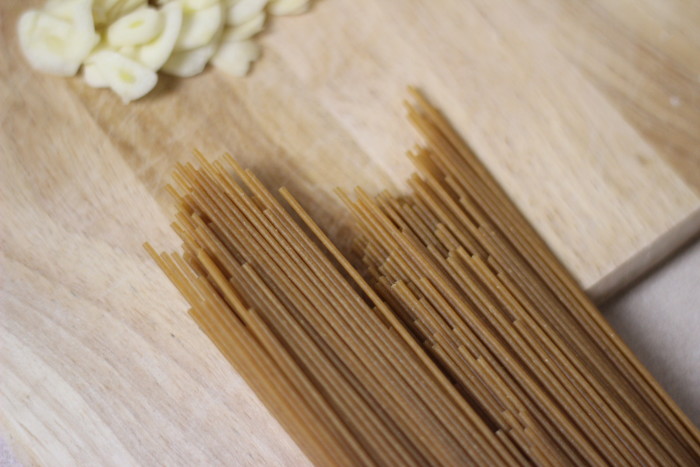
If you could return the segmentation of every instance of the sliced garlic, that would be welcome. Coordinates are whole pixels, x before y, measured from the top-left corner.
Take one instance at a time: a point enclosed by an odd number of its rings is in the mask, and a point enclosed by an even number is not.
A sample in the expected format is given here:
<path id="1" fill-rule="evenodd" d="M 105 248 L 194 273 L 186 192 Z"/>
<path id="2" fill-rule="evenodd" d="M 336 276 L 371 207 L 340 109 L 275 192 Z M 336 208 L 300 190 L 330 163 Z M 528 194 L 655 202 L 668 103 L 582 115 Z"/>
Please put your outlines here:
<path id="1" fill-rule="evenodd" d="M 185 11 L 183 17 L 181 29 L 175 47 L 175 51 L 181 51 L 190 50 L 204 46 L 209 43 L 219 30 L 223 20 L 223 13 L 221 5 L 218 3 L 202 10 L 196 11 Z"/>
<path id="2" fill-rule="evenodd" d="M 81 45 L 87 47 L 86 43 L 94 40 L 96 34 L 92 11 L 92 0 L 50 0 L 44 7 L 45 12 L 71 23 L 74 34 L 72 49 L 81 49 Z"/>
<path id="3" fill-rule="evenodd" d="M 229 25 L 235 26 L 240 25 L 248 21 L 254 17 L 264 9 L 268 2 L 268 0 L 240 0 L 231 4 L 228 9 L 226 22 Z"/>
<path id="4" fill-rule="evenodd" d="M 260 49 L 257 43 L 249 40 L 243 41 L 222 43 L 218 50 L 212 59 L 212 65 L 231 75 L 242 77 L 248 73 L 251 63 L 257 60 L 260 56 Z"/>
<path id="5" fill-rule="evenodd" d="M 198 74 L 202 72 L 213 55 L 216 51 L 219 45 L 219 39 L 218 34 L 209 44 L 192 50 L 182 51 L 173 53 L 162 68 L 162 71 L 173 76 L 184 77 L 190 77 Z"/>
<path id="6" fill-rule="evenodd" d="M 246 40 L 254 36 L 263 30 L 266 18 L 266 13 L 262 11 L 249 20 L 237 26 L 225 28 L 222 38 L 222 42 L 230 42 Z"/>
<path id="7" fill-rule="evenodd" d="M 130 59 L 138 61 L 138 47 L 136 46 L 126 46 L 122 47 L 119 47 L 116 51 L 120 54 Z"/>
<path id="8" fill-rule="evenodd" d="M 99 8 L 105 11 L 108 11 L 113 8 L 124 0 L 92 0 L 92 9 Z M 64 0 L 48 0 L 51 1 L 66 1 Z"/>
<path id="9" fill-rule="evenodd" d="M 120 0 L 94 0 L 92 5 L 92 9 L 93 17 L 95 25 L 104 26 L 107 22 L 108 18 L 108 14 L 110 10 Z"/>
<path id="10" fill-rule="evenodd" d="M 118 0 L 107 10 L 106 17 L 106 23 L 110 24 L 114 22 L 125 15 L 139 8 L 146 7 L 148 2 L 145 0 Z"/>
<path id="11" fill-rule="evenodd" d="M 51 74 L 63 76 L 72 76 L 76 74 L 82 62 L 99 40 L 99 36 L 82 25 L 77 27 L 69 21 L 35 10 L 29 10 L 22 15 L 18 23 L 18 33 L 20 41 L 20 48 L 31 65 L 36 69 Z"/>
<path id="12" fill-rule="evenodd" d="M 43 11 L 59 18 L 72 22 L 74 22 L 76 16 L 92 18 L 92 12 L 91 8 L 92 4 L 92 0 L 48 0 L 43 7 Z"/>
<path id="13" fill-rule="evenodd" d="M 83 74 L 84 81 L 90 86 L 94 88 L 104 88 L 109 87 L 109 83 L 102 73 L 94 63 L 90 63 L 84 65 L 82 70 Z"/>
<path id="14" fill-rule="evenodd" d="M 183 5 L 186 10 L 196 11 L 205 9 L 214 5 L 215 4 L 220 4 L 219 0 L 184 0 L 184 5 Z"/>
<path id="15" fill-rule="evenodd" d="M 161 8 L 160 13 L 163 17 L 164 26 L 160 35 L 150 42 L 139 47 L 136 52 L 136 57 L 138 61 L 154 71 L 159 70 L 166 62 L 173 51 L 176 42 L 179 35 L 183 17 L 182 7 L 180 3 L 176 1 L 167 4 Z"/>
<path id="16" fill-rule="evenodd" d="M 117 47 L 126 46 L 138 45 L 146 43 L 158 36 L 162 32 L 163 26 L 163 18 L 155 8 L 140 8 L 122 17 L 109 26 L 107 30 L 107 39 L 110 44 Z"/>
<path id="17" fill-rule="evenodd" d="M 33 68 L 52 74 L 70 76 L 76 73 L 80 65 L 80 61 L 70 60 L 65 57 L 64 50 L 71 33 L 71 26 L 69 22 L 36 10 L 29 10 L 22 14 L 18 23 L 18 31 L 21 50 Z"/>
<path id="18" fill-rule="evenodd" d="M 151 91 L 157 82 L 157 74 L 153 71 L 136 61 L 128 58 L 116 52 L 106 50 L 97 53 L 91 56 L 89 64 L 95 66 L 101 75 L 107 82 L 110 88 L 121 97 L 122 101 L 126 103 L 139 98 Z"/>
<path id="19" fill-rule="evenodd" d="M 96 27 L 101 27 L 105 25 L 107 21 L 107 12 L 106 10 L 99 7 L 94 7 L 93 10 L 93 16 L 94 22 Z"/>
<path id="20" fill-rule="evenodd" d="M 175 76 L 188 77 L 202 72 L 208 62 L 233 75 L 242 76 L 248 73 L 251 64 L 260 57 L 260 47 L 249 39 L 263 30 L 268 13 L 279 15 L 300 13 L 308 9 L 311 0 L 47 0 L 44 9 L 25 12 L 20 18 L 18 25 L 20 48 L 33 68 L 52 74 L 70 76 L 75 74 L 83 63 L 83 76 L 87 84 L 93 87 L 110 87 L 126 102 L 142 97 L 156 85 L 158 69 Z M 94 32 L 97 24 L 99 33 Z"/>
<path id="21" fill-rule="evenodd" d="M 295 15 L 307 12 L 311 4 L 310 0 L 271 0 L 267 10 L 270 14 L 279 16 L 284 15 Z"/>
<path id="22" fill-rule="evenodd" d="M 96 45 L 94 46 L 86 60 L 87 61 L 89 60 L 89 56 L 91 56 L 100 51 L 105 50 L 110 50 L 114 49 L 107 43 L 104 33 L 102 30 L 102 34 L 98 34 L 100 39 Z"/>

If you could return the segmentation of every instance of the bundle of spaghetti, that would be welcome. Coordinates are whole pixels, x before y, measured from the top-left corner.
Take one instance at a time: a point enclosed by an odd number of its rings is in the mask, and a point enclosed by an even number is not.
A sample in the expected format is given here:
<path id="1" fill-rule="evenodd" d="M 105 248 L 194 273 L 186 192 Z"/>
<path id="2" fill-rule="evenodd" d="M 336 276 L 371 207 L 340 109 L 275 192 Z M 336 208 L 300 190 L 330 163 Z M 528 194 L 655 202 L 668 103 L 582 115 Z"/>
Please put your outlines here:
<path id="1" fill-rule="evenodd" d="M 284 207 L 250 171 L 242 169 L 230 155 L 214 163 L 197 154 L 200 166 L 178 165 L 174 175 L 176 187 L 168 187 L 178 207 L 173 228 L 183 241 L 182 254 L 159 254 L 147 243 L 146 248 L 191 305 L 190 314 L 314 463 L 325 465 L 517 465 L 605 464 L 693 465 L 700 461 L 700 434 L 620 340 L 444 117 L 414 90 L 416 105 L 409 107 L 409 118 L 423 134 L 426 144 L 409 155 L 419 171 L 409 181 L 412 193 L 398 197 L 385 192 L 373 198 L 358 188 L 356 202 L 339 190 L 356 221 L 358 235 L 355 246 L 364 270 L 357 271 L 286 189 L 279 190 L 288 207 Z"/>
<path id="2" fill-rule="evenodd" d="M 147 247 L 192 306 L 191 314 L 313 460 L 324 464 L 357 465 L 457 465 L 465 462 L 514 463 L 513 447 L 490 428 L 469 403 L 462 397 L 386 306 L 377 300 L 376 307 L 366 302 L 251 173 L 242 170 L 230 156 L 226 161 L 251 193 L 247 193 L 219 162 L 211 164 L 200 157 L 201 170 L 188 165 L 178 167 L 175 176 L 181 192 L 170 189 L 179 202 L 177 220 L 172 226 L 185 243 L 183 255 L 158 255 Z"/>
<path id="3" fill-rule="evenodd" d="M 522 438 L 524 450 L 533 444 L 557 462 L 589 463 L 695 465 L 700 457 L 699 433 L 630 352 L 471 151 L 436 109 L 414 91 L 418 106 L 409 106 L 409 117 L 423 135 L 427 144 L 409 155 L 420 173 L 409 180 L 413 193 L 397 199 L 386 192 L 372 200 L 358 188 L 358 202 L 352 202 L 344 193 L 339 193 L 353 213 L 362 234 L 357 246 L 375 287 L 460 388 L 488 410 L 498 427 L 508 432 L 517 424 L 532 429 Z"/>

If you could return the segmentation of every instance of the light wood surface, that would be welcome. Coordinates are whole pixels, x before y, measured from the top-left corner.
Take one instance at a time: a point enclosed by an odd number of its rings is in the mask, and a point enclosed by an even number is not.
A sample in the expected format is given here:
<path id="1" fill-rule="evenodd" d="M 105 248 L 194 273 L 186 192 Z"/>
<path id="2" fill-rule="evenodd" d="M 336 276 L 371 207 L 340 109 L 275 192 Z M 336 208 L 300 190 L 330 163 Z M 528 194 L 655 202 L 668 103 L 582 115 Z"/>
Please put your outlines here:
<path id="1" fill-rule="evenodd" d="M 48 77 L 31 71 L 18 53 L 14 28 L 19 12 L 37 2 L 9 0 L 0 5 L 3 48 L 0 54 L 0 182 L 2 265 L 0 316 L 0 431 L 23 462 L 49 465 L 90 464 L 191 464 L 301 465 L 306 459 L 184 313 L 186 305 L 141 249 L 144 239 L 166 249 L 178 244 L 168 227 L 168 201 L 162 189 L 176 160 L 190 160 L 193 147 L 212 157 L 228 150 L 272 186 L 287 185 L 338 242 L 347 242 L 347 219 L 331 192 L 334 186 L 401 189 L 411 167 L 403 153 L 416 139 L 403 117 L 402 102 L 407 84 L 419 85 L 446 112 L 574 275 L 590 292 L 603 296 L 631 279 L 699 229 L 700 210 L 700 4 L 687 0 L 543 1 L 465 0 L 320 1 L 307 16 L 277 19 L 262 38 L 264 56 L 247 79 L 234 79 L 212 70 L 191 79 L 162 78 L 153 94 L 126 107 L 109 91 L 89 89 L 80 80 Z"/>

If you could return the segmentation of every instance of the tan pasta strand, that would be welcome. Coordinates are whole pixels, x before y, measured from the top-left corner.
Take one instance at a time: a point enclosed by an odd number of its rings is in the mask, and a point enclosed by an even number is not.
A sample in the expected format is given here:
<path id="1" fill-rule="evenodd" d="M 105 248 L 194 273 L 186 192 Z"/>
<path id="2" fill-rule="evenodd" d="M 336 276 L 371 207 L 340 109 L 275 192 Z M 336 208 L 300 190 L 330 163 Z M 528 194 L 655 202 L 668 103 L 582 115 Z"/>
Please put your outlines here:
<path id="1" fill-rule="evenodd" d="M 408 116 L 426 141 L 407 155 L 418 171 L 407 181 L 411 192 L 396 196 L 386 190 L 374 197 L 357 188 L 355 200 L 341 191 L 337 193 L 352 214 L 357 232 L 352 251 L 361 267 L 356 269 L 285 188 L 279 192 L 290 209 L 286 209 L 251 172 L 243 169 L 229 154 L 212 163 L 197 152 L 198 168 L 188 163 L 175 167 L 174 186 L 166 186 L 178 209 L 172 227 L 183 242 L 183 254 L 158 254 L 148 243 L 145 248 L 190 304 L 192 317 L 314 463 L 321 465 L 622 465 L 700 465 L 700 434 L 614 332 L 445 117 L 413 88 L 414 104 L 408 104 Z"/>

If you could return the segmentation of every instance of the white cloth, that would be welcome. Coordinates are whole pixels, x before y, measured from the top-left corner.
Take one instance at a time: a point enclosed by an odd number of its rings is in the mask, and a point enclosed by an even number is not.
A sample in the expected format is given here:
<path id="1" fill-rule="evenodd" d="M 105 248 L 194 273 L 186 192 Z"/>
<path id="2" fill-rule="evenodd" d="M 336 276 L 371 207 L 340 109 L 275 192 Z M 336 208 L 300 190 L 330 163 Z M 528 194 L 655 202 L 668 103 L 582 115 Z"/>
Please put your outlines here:
<path id="1" fill-rule="evenodd" d="M 696 425 L 700 427 L 700 242 L 699 238 L 628 290 L 602 307 L 606 317 L 631 349 L 656 378 L 680 407 Z"/>

